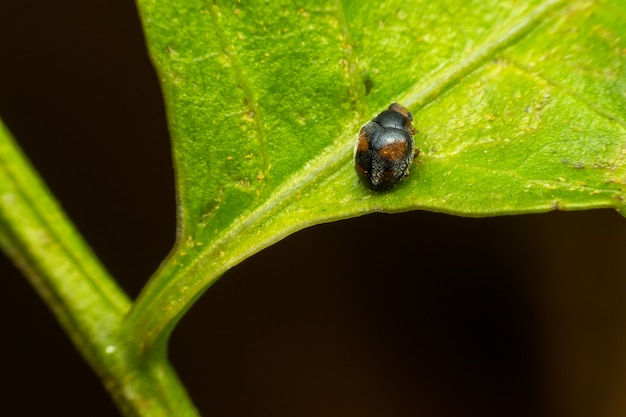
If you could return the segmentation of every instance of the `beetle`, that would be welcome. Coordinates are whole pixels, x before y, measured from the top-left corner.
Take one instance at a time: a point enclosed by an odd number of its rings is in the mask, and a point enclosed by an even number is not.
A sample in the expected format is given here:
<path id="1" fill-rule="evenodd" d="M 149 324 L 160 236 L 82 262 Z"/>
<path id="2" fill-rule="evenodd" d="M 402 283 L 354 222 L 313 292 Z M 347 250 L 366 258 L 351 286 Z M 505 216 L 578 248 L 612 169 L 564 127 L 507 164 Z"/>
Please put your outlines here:
<path id="1" fill-rule="evenodd" d="M 371 190 L 378 192 L 390 190 L 400 182 L 409 172 L 409 168 L 414 158 L 418 155 L 419 151 L 415 146 L 413 135 L 419 133 L 412 124 L 413 116 L 405 107 L 397 103 L 392 103 L 386 110 L 377 115 L 360 129 L 354 152 L 354 159 L 355 169 L 362 183 Z"/>

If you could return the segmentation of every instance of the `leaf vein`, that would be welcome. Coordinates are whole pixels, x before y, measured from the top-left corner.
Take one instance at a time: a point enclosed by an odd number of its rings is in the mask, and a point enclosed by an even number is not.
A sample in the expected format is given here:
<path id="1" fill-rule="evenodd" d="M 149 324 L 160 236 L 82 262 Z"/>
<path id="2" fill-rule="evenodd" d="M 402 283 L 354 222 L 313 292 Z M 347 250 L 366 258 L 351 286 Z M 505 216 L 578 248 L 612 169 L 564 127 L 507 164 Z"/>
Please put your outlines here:
<path id="1" fill-rule="evenodd" d="M 481 45 L 466 51 L 465 55 L 449 66 L 443 67 L 441 71 L 429 78 L 428 84 L 417 84 L 400 100 L 411 109 L 420 108 L 455 85 L 456 81 L 460 80 L 474 71 L 483 63 L 492 57 L 499 51 L 516 43 L 526 34 L 537 26 L 545 15 L 554 10 L 565 6 L 567 2 L 563 0 L 548 0 L 525 14 L 494 31 Z"/>
<path id="2" fill-rule="evenodd" d="M 342 0 L 337 0 L 336 4 L 337 18 L 341 32 L 342 46 L 344 54 L 348 79 L 352 90 L 351 97 L 354 101 L 357 112 L 361 115 L 369 114 L 365 99 L 365 87 L 362 79 L 360 75 L 361 73 L 353 48 L 351 31 L 346 18 L 344 4 Z"/>
<path id="3" fill-rule="evenodd" d="M 532 70 L 531 68 L 516 60 L 507 57 L 506 60 L 514 66 L 524 72 L 532 76 L 540 79 L 552 86 L 562 91 L 566 94 L 583 104 L 592 111 L 601 117 L 617 123 L 626 129 L 626 120 L 625 120 L 617 115 L 606 110 L 598 103 L 586 96 L 570 88 L 564 84 L 537 71 Z"/>
<path id="4" fill-rule="evenodd" d="M 217 38 L 223 53 L 230 61 L 236 78 L 245 98 L 244 105 L 248 107 L 249 119 L 252 120 L 259 150 L 261 164 L 260 168 L 263 173 L 267 175 L 268 167 L 268 161 L 266 140 L 266 136 L 263 127 L 263 115 L 253 92 L 253 89 L 244 72 L 243 66 L 237 55 L 236 51 L 228 43 L 222 26 L 219 21 L 218 5 L 214 4 L 208 7 L 209 15 L 214 26 Z"/>

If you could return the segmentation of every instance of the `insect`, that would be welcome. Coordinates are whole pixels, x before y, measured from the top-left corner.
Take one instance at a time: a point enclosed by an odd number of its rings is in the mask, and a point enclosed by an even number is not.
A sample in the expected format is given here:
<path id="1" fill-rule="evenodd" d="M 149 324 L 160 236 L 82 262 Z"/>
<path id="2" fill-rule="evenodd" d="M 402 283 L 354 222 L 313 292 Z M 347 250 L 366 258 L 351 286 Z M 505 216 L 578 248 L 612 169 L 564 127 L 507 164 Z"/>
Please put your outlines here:
<path id="1" fill-rule="evenodd" d="M 389 190 L 399 183 L 409 172 L 409 167 L 419 152 L 414 145 L 413 135 L 419 132 L 412 125 L 413 118 L 411 113 L 400 104 L 392 103 L 387 109 L 376 116 L 360 129 L 354 152 L 355 168 L 362 183 L 373 191 L 380 192 Z"/>

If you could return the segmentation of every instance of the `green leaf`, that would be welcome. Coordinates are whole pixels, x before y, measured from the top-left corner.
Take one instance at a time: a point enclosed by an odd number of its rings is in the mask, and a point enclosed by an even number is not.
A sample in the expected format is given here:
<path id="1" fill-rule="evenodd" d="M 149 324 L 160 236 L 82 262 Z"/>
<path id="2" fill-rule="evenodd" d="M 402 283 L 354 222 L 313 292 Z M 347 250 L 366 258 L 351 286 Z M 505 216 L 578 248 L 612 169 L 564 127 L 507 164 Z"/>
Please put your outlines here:
<path id="1" fill-rule="evenodd" d="M 394 212 L 420 209 L 474 216 L 610 207 L 624 211 L 626 116 L 626 12 L 619 0 L 593 1 L 496 1 L 444 2 L 393 0 L 389 1 L 320 1 L 295 4 L 289 1 L 174 1 L 138 0 L 149 47 L 165 93 L 177 172 L 180 227 L 178 245 L 139 299 L 127 322 L 147 350 L 153 345 L 164 349 L 165 339 L 181 315 L 216 278 L 238 262 L 292 232 L 311 225 L 377 211 Z M 420 133 L 414 138 L 420 151 L 408 178 L 390 192 L 376 194 L 361 186 L 353 169 L 352 151 L 359 127 L 396 100 L 413 112 Z"/>

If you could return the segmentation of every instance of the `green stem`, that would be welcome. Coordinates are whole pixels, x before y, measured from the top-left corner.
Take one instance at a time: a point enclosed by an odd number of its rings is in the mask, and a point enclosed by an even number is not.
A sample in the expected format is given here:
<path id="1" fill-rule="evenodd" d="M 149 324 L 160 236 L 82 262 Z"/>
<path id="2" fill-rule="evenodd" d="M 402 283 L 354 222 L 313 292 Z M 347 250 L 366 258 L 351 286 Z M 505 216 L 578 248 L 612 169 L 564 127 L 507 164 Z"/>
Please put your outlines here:
<path id="1" fill-rule="evenodd" d="M 4 125 L 0 121 L 0 246 L 21 270 L 52 311 L 79 351 L 100 377 L 125 416 L 197 416 L 198 414 L 166 358 L 164 350 L 149 357 L 138 357 L 137 350 L 128 342 L 135 339 L 122 330 L 124 318 L 131 306 L 131 301 L 108 274 L 60 208 L 58 204 L 14 142 Z"/>

